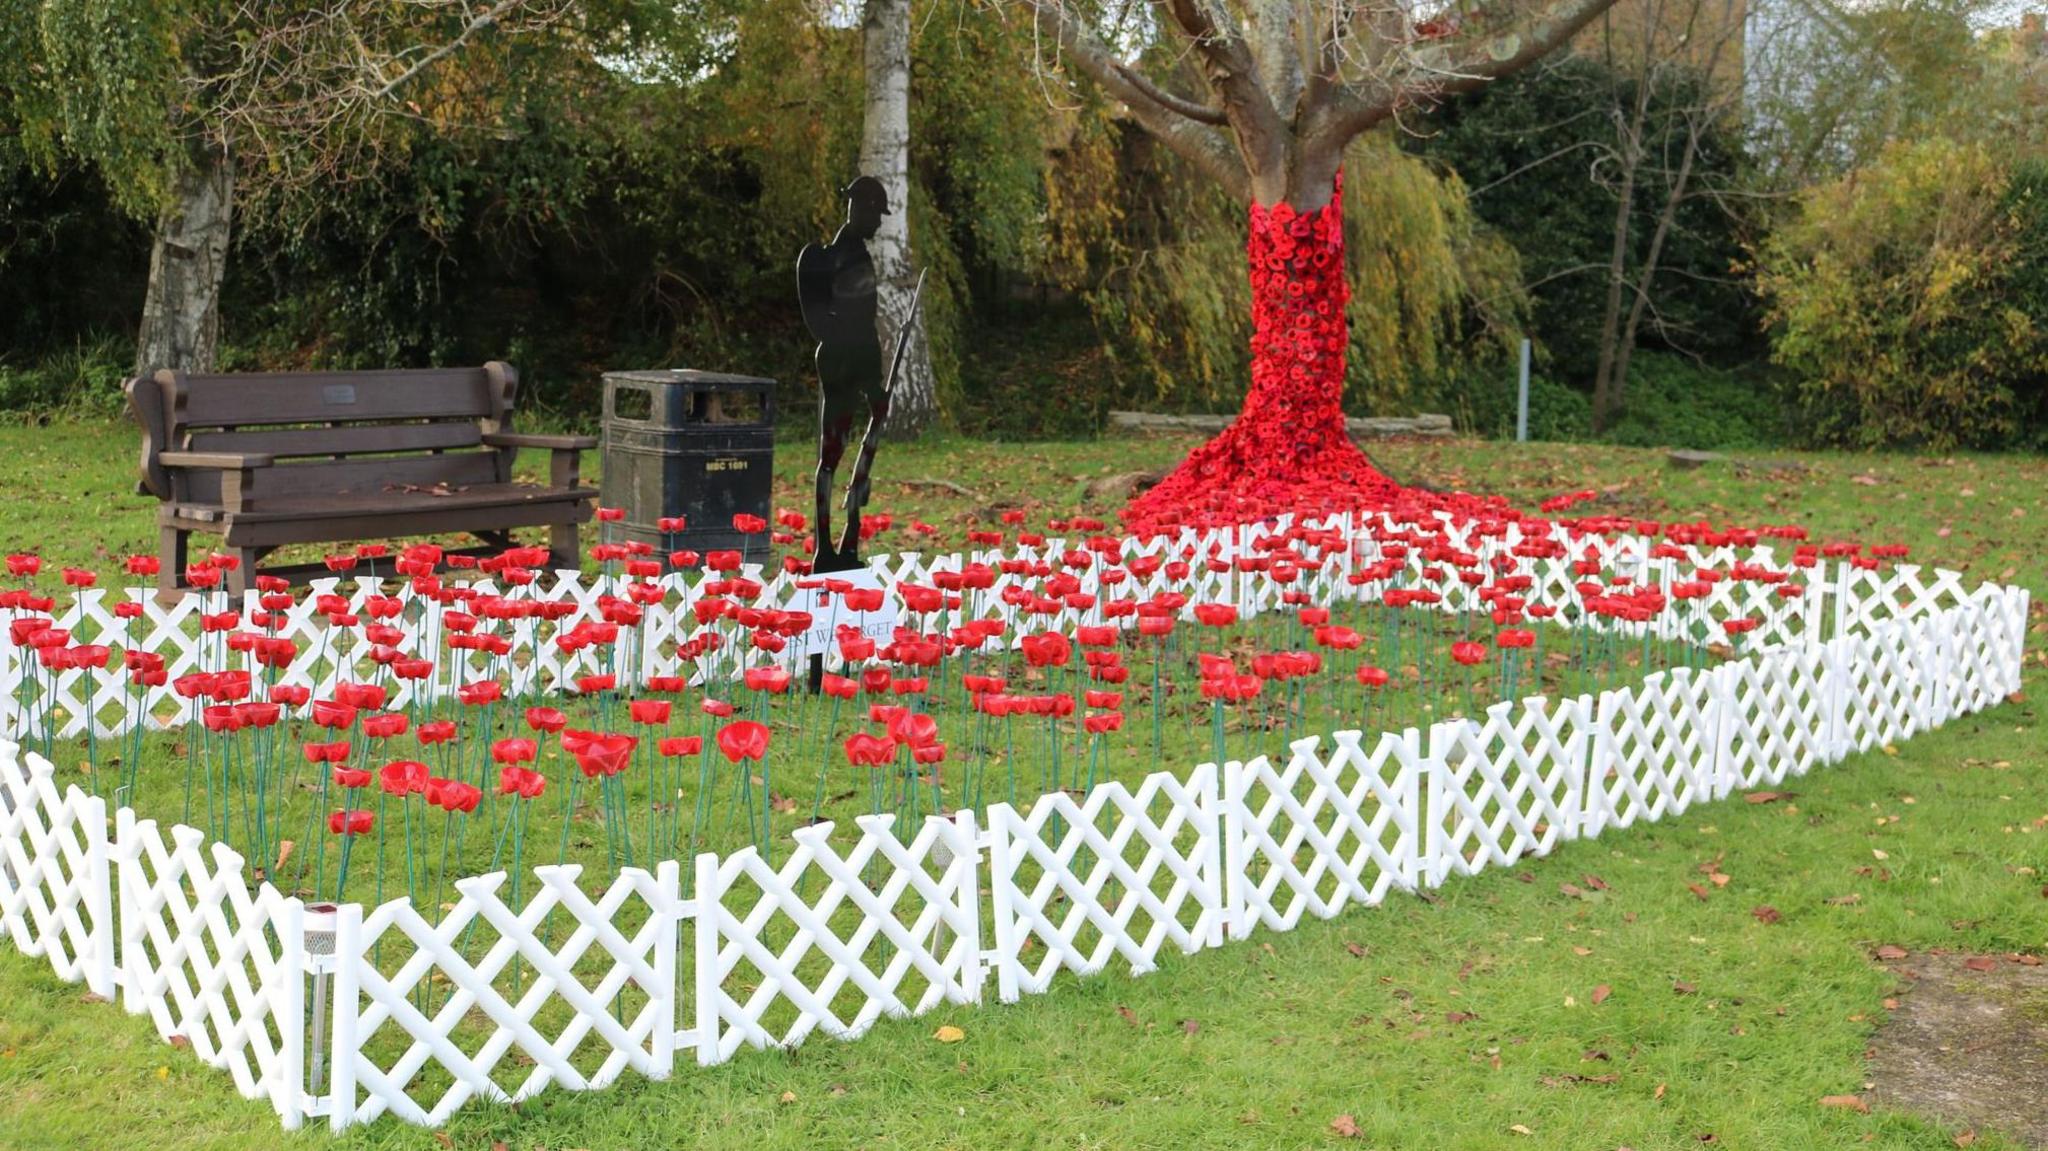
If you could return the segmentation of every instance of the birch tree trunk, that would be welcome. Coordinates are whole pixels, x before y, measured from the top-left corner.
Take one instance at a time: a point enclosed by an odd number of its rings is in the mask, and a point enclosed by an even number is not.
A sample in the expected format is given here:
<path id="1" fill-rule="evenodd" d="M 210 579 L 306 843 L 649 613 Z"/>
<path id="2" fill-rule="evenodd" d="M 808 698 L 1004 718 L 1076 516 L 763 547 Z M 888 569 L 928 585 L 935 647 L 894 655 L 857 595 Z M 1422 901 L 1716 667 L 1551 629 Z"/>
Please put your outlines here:
<path id="1" fill-rule="evenodd" d="M 867 245 L 876 270 L 878 294 L 877 323 L 886 367 L 893 356 L 898 335 L 907 321 L 914 325 L 892 396 L 888 431 L 897 438 L 915 434 L 931 424 L 938 415 L 937 393 L 922 318 L 911 318 L 911 298 L 917 275 L 912 265 L 909 229 L 909 162 L 910 0 L 866 0 L 863 16 L 865 95 L 859 173 L 879 179 L 886 192 L 890 210 Z"/>
<path id="2" fill-rule="evenodd" d="M 220 148 L 195 150 L 190 163 L 178 174 L 174 200 L 163 209 L 154 234 L 144 308 L 137 343 L 136 375 L 146 375 L 161 369 L 208 372 L 215 366 L 219 329 L 219 300 L 230 242 L 234 176 L 231 158 Z"/>

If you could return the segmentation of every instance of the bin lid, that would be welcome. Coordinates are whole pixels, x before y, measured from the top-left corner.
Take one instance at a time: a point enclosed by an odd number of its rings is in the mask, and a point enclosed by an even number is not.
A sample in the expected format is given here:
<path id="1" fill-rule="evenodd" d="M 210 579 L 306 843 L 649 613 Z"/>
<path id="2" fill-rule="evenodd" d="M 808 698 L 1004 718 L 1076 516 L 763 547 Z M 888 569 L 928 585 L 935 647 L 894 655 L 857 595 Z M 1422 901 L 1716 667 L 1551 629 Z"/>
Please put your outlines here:
<path id="1" fill-rule="evenodd" d="M 745 386 L 764 385 L 772 386 L 774 381 L 768 378 L 686 369 L 642 369 L 604 372 L 602 378 L 608 383 L 616 380 L 630 383 L 656 385 L 721 386 L 741 385 Z"/>

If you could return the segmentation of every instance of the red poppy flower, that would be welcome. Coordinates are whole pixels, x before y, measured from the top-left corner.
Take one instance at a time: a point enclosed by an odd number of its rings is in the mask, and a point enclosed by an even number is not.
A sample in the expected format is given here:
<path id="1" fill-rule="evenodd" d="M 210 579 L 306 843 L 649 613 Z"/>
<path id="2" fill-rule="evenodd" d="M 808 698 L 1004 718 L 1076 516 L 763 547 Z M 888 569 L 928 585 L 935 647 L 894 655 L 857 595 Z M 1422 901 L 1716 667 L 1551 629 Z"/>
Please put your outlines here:
<path id="1" fill-rule="evenodd" d="M 312 702 L 311 721 L 318 726 L 336 730 L 354 726 L 357 714 L 356 708 L 350 705 L 330 700 L 317 700 Z"/>
<path id="2" fill-rule="evenodd" d="M 765 725 L 754 721 L 742 720 L 722 726 L 716 734 L 716 741 L 721 751 L 730 761 L 737 763 L 743 760 L 760 760 L 764 758 L 770 742 L 771 732 Z"/>
<path id="3" fill-rule="evenodd" d="M 855 679 L 830 673 L 825 673 L 821 680 L 821 691 L 827 696 L 838 699 L 849 699 L 854 697 L 858 690 L 859 685 Z"/>
<path id="4" fill-rule="evenodd" d="M 768 526 L 767 520 L 759 516 L 740 512 L 732 517 L 733 529 L 743 534 L 757 534 L 767 530 Z"/>
<path id="5" fill-rule="evenodd" d="M 418 742 L 423 745 L 431 745 L 452 741 L 457 735 L 457 724 L 451 720 L 438 720 L 420 724 L 415 732 Z"/>
<path id="6" fill-rule="evenodd" d="M 849 737 L 842 744 L 850 766 L 884 766 L 892 762 L 896 754 L 896 745 L 894 741 L 862 731 Z"/>
<path id="7" fill-rule="evenodd" d="M 372 781 L 372 773 L 367 769 L 338 767 L 332 768 L 332 778 L 335 785 L 341 788 L 350 790 L 368 787 Z"/>
<path id="8" fill-rule="evenodd" d="M 525 713 L 526 723 L 531 729 L 540 732 L 560 732 L 567 723 L 567 715 L 558 709 L 542 707 L 529 707 Z"/>
<path id="9" fill-rule="evenodd" d="M 456 692 L 461 702 L 467 705 L 480 705 L 495 702 L 503 698 L 503 685 L 494 680 L 484 680 L 460 686 Z"/>
<path id="10" fill-rule="evenodd" d="M 637 739 L 631 736 L 613 734 L 592 736 L 588 741 L 581 741 L 570 751 L 586 777 L 594 778 L 618 775 L 629 765 L 632 752 L 637 745 Z M 564 748 L 570 748 L 570 741 L 564 736 Z"/>
<path id="11" fill-rule="evenodd" d="M 345 741 L 326 743 L 310 742 L 302 745 L 303 754 L 310 763 L 326 763 L 335 764 L 345 762 L 351 752 L 351 743 Z"/>
<path id="12" fill-rule="evenodd" d="M 430 777 L 430 771 L 426 764 L 416 761 L 395 761 L 384 766 L 379 773 L 379 785 L 385 793 L 400 797 L 423 792 Z"/>
<path id="13" fill-rule="evenodd" d="M 1231 626 L 1238 620 L 1238 609 L 1232 604 L 1204 603 L 1194 606 L 1193 612 L 1198 622 L 1206 626 L 1220 628 Z"/>
<path id="14" fill-rule="evenodd" d="M 507 765 L 533 762 L 537 755 L 537 746 L 534 740 L 520 738 L 502 738 L 493 742 L 491 749 L 492 758 L 496 762 Z"/>
<path id="15" fill-rule="evenodd" d="M 1485 661 L 1487 657 L 1486 645 L 1471 641 L 1459 641 L 1451 645 L 1450 653 L 1454 661 L 1464 666 L 1473 666 Z"/>
<path id="16" fill-rule="evenodd" d="M 1381 668 L 1369 665 L 1361 665 L 1356 670 L 1355 677 L 1361 685 L 1375 688 L 1384 687 L 1389 681 L 1389 673 Z"/>
<path id="17" fill-rule="evenodd" d="M 1123 724 L 1123 712 L 1108 712 L 1086 716 L 1083 720 L 1084 729 L 1091 734 L 1099 734 L 1120 730 Z"/>
<path id="18" fill-rule="evenodd" d="M 508 765 L 501 769 L 498 791 L 499 795 L 514 796 L 526 799 L 539 798 L 545 790 L 547 780 L 539 772 L 519 766 Z"/>
<path id="19" fill-rule="evenodd" d="M 669 723 L 672 707 L 672 701 L 640 699 L 629 701 L 629 715 L 632 722 L 651 725 Z"/>
<path id="20" fill-rule="evenodd" d="M 720 718 L 731 717 L 734 713 L 733 704 L 707 697 L 700 704 L 700 708 L 705 714 Z"/>
<path id="21" fill-rule="evenodd" d="M 662 738 L 657 745 L 657 752 L 664 757 L 692 756 L 701 753 L 702 741 L 700 736 Z"/>
<path id="22" fill-rule="evenodd" d="M 366 736 L 374 738 L 390 738 L 404 733 L 408 728 L 408 717 L 403 713 L 394 712 L 365 717 L 362 722 L 362 730 Z"/>
<path id="23" fill-rule="evenodd" d="M 367 810 L 335 810 L 329 815 L 328 828 L 331 834 L 352 836 L 367 834 L 374 828 L 374 812 Z"/>

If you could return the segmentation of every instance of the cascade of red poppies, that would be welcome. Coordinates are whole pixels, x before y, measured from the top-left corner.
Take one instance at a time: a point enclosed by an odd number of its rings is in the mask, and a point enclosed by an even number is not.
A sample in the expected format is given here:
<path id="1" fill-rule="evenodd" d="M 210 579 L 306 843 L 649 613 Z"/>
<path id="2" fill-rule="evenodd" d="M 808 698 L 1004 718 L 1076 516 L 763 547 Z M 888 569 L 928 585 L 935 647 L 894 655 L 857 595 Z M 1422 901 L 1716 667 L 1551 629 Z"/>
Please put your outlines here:
<path id="1" fill-rule="evenodd" d="M 1341 172 L 1331 201 L 1319 209 L 1301 212 L 1288 203 L 1250 206 L 1247 249 L 1253 301 L 1251 384 L 1237 421 L 1193 452 L 1160 484 L 1133 500 L 1121 514 L 1132 530 L 1142 533 L 1178 525 L 1256 520 L 1281 512 L 1387 506 L 1404 490 L 1377 469 L 1347 436 L 1341 404 L 1348 334 L 1346 310 L 1349 294 L 1341 213 Z"/>

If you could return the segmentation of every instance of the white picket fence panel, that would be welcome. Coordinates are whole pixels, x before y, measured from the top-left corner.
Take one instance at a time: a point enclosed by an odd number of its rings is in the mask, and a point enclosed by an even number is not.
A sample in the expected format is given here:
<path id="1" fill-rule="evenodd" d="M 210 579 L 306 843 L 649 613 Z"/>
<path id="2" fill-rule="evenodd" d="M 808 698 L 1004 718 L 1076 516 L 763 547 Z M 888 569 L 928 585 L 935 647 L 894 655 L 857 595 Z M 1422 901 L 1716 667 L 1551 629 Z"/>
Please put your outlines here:
<path id="1" fill-rule="evenodd" d="M 505 872 L 459 880 L 453 901 L 432 915 L 408 902 L 309 907 L 263 883 L 238 855 L 189 828 L 160 829 L 56 779 L 49 762 L 12 744 L 0 745 L 0 936 L 70 980 L 123 1004 L 273 1108 L 288 1129 L 322 1117 L 335 1131 L 387 1115 L 434 1126 L 477 1099 L 504 1104 L 550 1089 L 599 1090 L 628 1072 L 664 1079 L 681 1060 L 716 1065 L 747 1047 L 791 1047 L 817 1034 L 852 1040 L 883 1019 L 1054 990 L 1063 977 L 1152 970 L 1164 954 L 1212 949 L 1261 927 L 1277 930 L 1548 853 L 1564 842 L 1663 819 L 1746 788 L 1768 787 L 1999 703 L 2020 687 L 2028 593 L 1907 566 L 1883 572 L 1822 567 L 1794 601 L 1749 589 L 1656 624 L 1660 636 L 1702 638 L 1735 613 L 1764 618 L 1736 657 L 1703 671 L 1677 670 L 1592 696 L 1500 701 L 1476 716 L 1393 732 L 1298 739 L 1279 760 L 1235 761 L 941 817 L 904 829 L 886 815 L 798 829 L 779 862 L 752 850 L 694 858 L 692 896 L 684 899 L 680 860 L 625 871 L 590 889 L 578 867 L 535 867 L 531 895 L 510 899 Z M 1250 529 L 1142 546 L 1225 561 L 1204 594 L 1255 611 L 1276 605 L 1280 585 L 1234 563 L 1260 550 Z M 1686 575 L 1680 562 L 1629 536 L 1571 540 L 1567 558 L 1527 562 L 1534 586 L 1570 589 L 1570 560 L 1588 549 L 1663 582 Z M 1375 598 L 1383 589 L 1347 579 L 1406 527 L 1338 519 L 1352 546 L 1308 582 L 1320 598 Z M 1489 536 L 1447 523 L 1443 540 L 1488 558 L 1515 554 L 1517 527 Z M 529 631 L 530 682 L 579 670 Z M 1771 562 L 1761 549 L 1688 551 L 1686 563 Z M 892 577 L 925 579 L 942 565 L 905 557 L 887 564 Z M 679 622 L 638 650 L 652 666 L 683 630 Z M 182 610 L 143 620 L 175 648 Z M 569 582 L 567 593 L 594 612 L 596 590 Z M 1638 627 L 1567 618 L 1572 626 Z"/>

